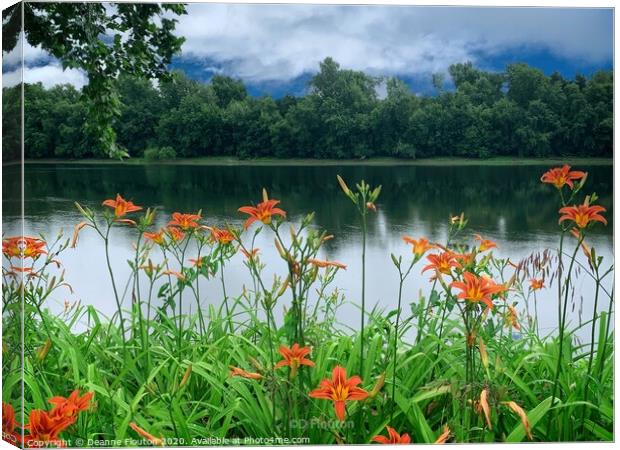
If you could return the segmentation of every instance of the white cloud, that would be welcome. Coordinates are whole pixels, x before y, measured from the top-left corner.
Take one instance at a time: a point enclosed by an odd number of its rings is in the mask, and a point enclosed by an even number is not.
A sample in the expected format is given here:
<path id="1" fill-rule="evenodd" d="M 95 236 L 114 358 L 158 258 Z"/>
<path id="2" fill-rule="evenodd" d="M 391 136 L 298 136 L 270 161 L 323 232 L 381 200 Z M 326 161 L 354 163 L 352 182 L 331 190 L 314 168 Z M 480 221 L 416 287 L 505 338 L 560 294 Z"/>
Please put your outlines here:
<path id="1" fill-rule="evenodd" d="M 80 70 L 72 69 L 63 70 L 59 64 L 55 63 L 44 66 L 25 68 L 24 73 L 24 81 L 27 83 L 34 83 L 41 82 L 47 88 L 60 84 L 72 84 L 78 89 L 87 84 L 87 79 L 85 73 Z M 21 82 L 21 69 L 17 69 L 2 74 L 2 87 L 11 87 Z"/>
<path id="2" fill-rule="evenodd" d="M 402 75 L 445 71 L 449 64 L 469 60 L 476 61 L 482 55 L 491 55 L 522 47 L 545 49 L 559 57 L 590 63 L 611 62 L 613 14 L 609 9 L 523 8 L 485 8 L 289 5 L 189 4 L 187 15 L 181 17 L 177 29 L 179 34 L 187 38 L 182 50 L 184 56 L 205 59 L 223 66 L 228 73 L 252 81 L 287 80 L 306 72 L 316 71 L 319 61 L 330 55 L 344 67 L 385 75 L 397 74 Z"/>

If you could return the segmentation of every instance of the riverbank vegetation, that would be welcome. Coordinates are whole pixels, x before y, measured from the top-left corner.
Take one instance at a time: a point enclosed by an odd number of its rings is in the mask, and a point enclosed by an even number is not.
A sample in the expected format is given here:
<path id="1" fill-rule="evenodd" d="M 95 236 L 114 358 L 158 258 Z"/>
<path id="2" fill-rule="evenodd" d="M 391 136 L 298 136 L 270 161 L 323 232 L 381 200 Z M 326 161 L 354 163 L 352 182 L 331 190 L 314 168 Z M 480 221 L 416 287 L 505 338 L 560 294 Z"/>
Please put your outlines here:
<path id="1" fill-rule="evenodd" d="M 320 259 L 322 245 L 337 237 L 313 225 L 313 213 L 292 224 L 287 217 L 286 207 L 263 190 L 262 198 L 237 210 L 246 222 L 238 228 L 211 220 L 200 211 L 174 212 L 163 229 L 152 228 L 156 211 L 118 194 L 103 201 L 99 209 L 76 205 L 83 217 L 71 237 L 3 237 L 3 438 L 15 442 L 25 433 L 27 445 L 108 446 L 144 445 L 421 443 L 613 440 L 613 291 L 607 291 L 605 280 L 613 276 L 613 262 L 604 260 L 588 242 L 590 228 L 608 223 L 595 194 L 584 195 L 587 174 L 564 165 L 542 173 L 541 181 L 558 200 L 558 249 L 544 251 L 518 262 L 495 256 L 495 243 L 469 230 L 466 213 L 448 218 L 449 230 L 446 242 L 430 242 L 422 236 L 403 236 L 402 252 L 391 255 L 399 294 L 395 311 L 368 309 L 363 274 L 353 298 L 344 298 L 337 286 L 339 271 L 346 270 L 348 262 Z M 83 258 L 104 257 L 116 313 L 107 319 L 92 306 L 67 301 L 61 314 L 52 314 L 45 302 L 70 287 L 63 281 L 62 254 L 72 247 L 79 253 L 82 233 L 91 233 L 101 238 L 101 254 Z M 363 232 L 357 256 L 365 268 L 366 228 L 374 220 L 382 187 L 336 179 Z M 594 305 L 592 319 L 582 324 L 591 340 L 581 345 L 566 320 L 568 303 L 582 276 L 595 280 L 596 292 L 584 293 Z M 109 244 L 119 226 L 135 230 L 134 257 L 127 262 L 132 270 L 128 280 L 115 278 L 115 260 Z M 536 295 L 545 288 L 557 293 L 558 330 L 542 335 L 537 324 Z M 239 297 L 228 296 L 225 272 L 233 257 L 242 260 L 252 280 Z M 255 241 L 257 234 L 268 232 L 281 259 L 274 276 L 268 277 Z M 359 328 L 351 331 L 339 325 L 336 314 L 345 301 L 358 306 Z M 24 367 L 25 399 L 21 404 L 20 316 L 24 293 Z M 425 277 L 429 287 L 418 294 L 408 289 L 412 277 Z M 217 288 L 204 293 L 199 281 L 205 278 L 221 281 Z M 23 411 L 27 423 L 18 423 Z"/>
<path id="2" fill-rule="evenodd" d="M 373 77 L 362 72 L 342 69 L 331 57 L 320 63 L 320 71 L 310 79 L 307 94 L 301 97 L 287 96 L 276 99 L 266 96 L 258 98 L 250 96 L 242 82 L 225 76 L 215 76 L 206 84 L 188 79 L 183 73 L 175 72 L 172 82 L 161 82 L 157 89 L 148 81 L 123 76 L 118 82 L 122 113 L 114 126 L 118 144 L 133 156 L 155 161 L 190 157 L 277 158 L 358 159 L 385 157 L 404 159 L 440 157 L 486 158 L 494 156 L 509 157 L 611 157 L 613 126 L 612 108 L 613 74 L 608 71 L 567 79 L 556 73 L 548 77 L 539 70 L 524 64 L 509 64 L 502 73 L 480 70 L 469 63 L 451 65 L 447 81 L 440 74 L 433 77 L 434 93 L 417 95 L 401 79 Z M 37 84 L 25 86 L 25 150 L 27 158 L 101 158 L 108 154 L 84 128 L 86 111 L 81 92 L 69 85 L 46 89 Z M 15 158 L 19 153 L 19 129 L 8 126 L 3 139 L 5 159 Z M 18 113 L 19 88 L 4 88 L 4 120 Z"/>

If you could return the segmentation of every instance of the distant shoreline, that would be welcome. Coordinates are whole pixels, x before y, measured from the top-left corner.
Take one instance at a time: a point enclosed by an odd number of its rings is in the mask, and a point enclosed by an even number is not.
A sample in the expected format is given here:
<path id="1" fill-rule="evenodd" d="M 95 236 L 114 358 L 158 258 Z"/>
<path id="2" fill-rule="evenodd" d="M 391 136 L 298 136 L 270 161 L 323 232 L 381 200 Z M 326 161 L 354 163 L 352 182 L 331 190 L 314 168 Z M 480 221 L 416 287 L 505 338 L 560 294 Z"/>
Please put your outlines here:
<path id="1" fill-rule="evenodd" d="M 484 159 L 458 158 L 438 158 L 418 159 L 414 160 L 391 158 L 349 159 L 281 159 L 274 158 L 240 159 L 232 157 L 201 157 L 199 158 L 182 158 L 165 161 L 148 161 L 143 158 L 130 158 L 122 161 L 107 159 L 36 159 L 26 160 L 25 165 L 40 164 L 109 165 L 150 165 L 154 166 L 161 165 L 228 166 L 504 166 L 509 165 L 526 166 L 557 165 L 561 164 L 599 166 L 613 165 L 613 158 L 596 157 L 592 158 L 573 157 L 531 158 L 495 157 Z M 18 164 L 17 162 L 3 162 L 3 166 L 10 166 Z"/>

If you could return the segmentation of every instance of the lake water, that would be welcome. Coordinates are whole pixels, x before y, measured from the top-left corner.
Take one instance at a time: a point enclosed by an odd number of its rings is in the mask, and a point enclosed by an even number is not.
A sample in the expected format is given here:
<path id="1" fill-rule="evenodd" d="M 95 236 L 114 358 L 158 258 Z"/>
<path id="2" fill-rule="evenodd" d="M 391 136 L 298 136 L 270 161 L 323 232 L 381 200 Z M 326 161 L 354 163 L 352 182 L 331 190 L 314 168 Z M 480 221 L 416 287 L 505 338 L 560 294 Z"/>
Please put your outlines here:
<path id="1" fill-rule="evenodd" d="M 315 211 L 315 224 L 336 236 L 324 246 L 322 257 L 348 264 L 348 270 L 337 273 L 335 283 L 350 302 L 359 302 L 361 238 L 359 222 L 353 206 L 343 195 L 335 179 L 338 173 L 351 185 L 363 178 L 372 185 L 384 185 L 377 206 L 379 211 L 369 217 L 367 261 L 367 304 L 390 310 L 396 306 L 398 274 L 390 259 L 390 253 L 409 257 L 411 249 L 402 242 L 401 236 L 426 237 L 432 241 L 445 242 L 448 217 L 463 212 L 469 220 L 469 229 L 497 242 L 496 255 L 516 261 L 547 248 L 556 248 L 559 240 L 557 221 L 558 198 L 554 188 L 540 183 L 539 179 L 547 166 L 288 166 L 78 165 L 64 164 L 27 164 L 25 176 L 25 233 L 55 236 L 61 228 L 70 238 L 74 225 L 82 219 L 73 205 L 75 201 L 98 210 L 103 199 L 114 197 L 117 192 L 139 205 L 158 208 L 157 225 L 164 225 L 173 211 L 195 212 L 201 208 L 207 224 L 222 226 L 227 222 L 241 226 L 245 217 L 236 208 L 261 201 L 261 187 L 267 188 L 271 198 L 280 199 L 290 221 L 298 223 L 305 213 Z M 115 305 L 106 269 L 101 241 L 92 230 L 84 229 L 78 247 L 65 252 L 62 258 L 68 280 L 76 293 L 58 293 L 47 306 L 60 310 L 65 299 L 94 305 L 107 315 L 115 312 Z M 608 227 L 596 225 L 586 240 L 610 265 L 613 258 L 613 168 L 609 166 L 578 167 L 589 172 L 587 192 L 595 191 L 600 197 L 599 203 L 607 208 Z M 16 166 L 4 166 L 3 171 L 3 232 L 5 236 L 19 233 L 19 185 L 15 183 Z M 119 227 L 111 240 L 116 276 L 123 281 L 129 273 L 125 261 L 131 257 L 135 230 Z M 592 316 L 593 283 L 583 274 L 576 286 L 570 318 L 573 325 Z M 540 329 L 551 330 L 557 326 L 557 299 L 549 287 L 537 295 Z M 225 270 L 229 296 L 238 295 L 249 278 L 241 255 L 236 255 Z M 273 237 L 270 232 L 262 232 L 256 243 L 268 268 L 285 276 L 286 268 L 273 249 Z M 427 294 L 430 287 L 429 274 L 420 275 L 421 262 L 406 283 L 403 305 L 418 301 L 420 291 Z M 348 325 L 357 326 L 358 308 L 345 305 L 340 311 L 339 320 Z M 221 298 L 219 283 L 205 283 L 205 303 Z M 607 300 L 603 295 L 599 309 L 607 309 Z M 610 289 L 612 276 L 605 285 Z M 524 310 L 522 300 L 517 307 Z"/>

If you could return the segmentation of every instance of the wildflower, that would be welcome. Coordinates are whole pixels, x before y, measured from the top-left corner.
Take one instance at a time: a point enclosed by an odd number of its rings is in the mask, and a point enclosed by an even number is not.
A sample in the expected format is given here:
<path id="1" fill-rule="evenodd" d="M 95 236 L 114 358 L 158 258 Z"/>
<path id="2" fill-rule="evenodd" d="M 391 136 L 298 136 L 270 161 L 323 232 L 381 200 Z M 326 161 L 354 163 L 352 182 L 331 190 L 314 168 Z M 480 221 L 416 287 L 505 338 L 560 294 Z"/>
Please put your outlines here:
<path id="1" fill-rule="evenodd" d="M 565 164 L 564 166 L 551 169 L 544 173 L 541 178 L 541 182 L 552 184 L 558 189 L 562 189 L 563 185 L 568 185 L 572 190 L 574 187 L 573 181 L 581 179 L 585 177 L 587 173 L 580 171 L 571 171 L 569 166 Z"/>
<path id="2" fill-rule="evenodd" d="M 416 240 L 408 236 L 403 236 L 402 239 L 408 244 L 412 244 L 412 251 L 417 258 L 419 258 L 425 254 L 429 250 L 435 246 L 430 243 L 427 239 L 423 238 Z"/>
<path id="3" fill-rule="evenodd" d="M 516 309 L 512 306 L 508 306 L 508 309 L 505 318 L 506 324 L 507 326 L 511 326 L 518 331 L 520 330 L 520 326 L 518 322 L 518 315 Z"/>
<path id="4" fill-rule="evenodd" d="M 562 215 L 559 220 L 559 224 L 566 220 L 573 221 L 578 227 L 582 229 L 588 226 L 589 223 L 596 221 L 607 225 L 607 221 L 600 213 L 606 212 L 606 209 L 599 205 L 594 205 L 590 206 L 587 202 L 581 205 L 576 205 L 564 207 L 558 211 Z"/>
<path id="5" fill-rule="evenodd" d="M 171 226 L 167 228 L 167 232 L 170 237 L 173 241 L 178 242 L 183 240 L 185 236 L 185 233 L 179 229 Z"/>
<path id="6" fill-rule="evenodd" d="M 371 390 L 369 394 L 369 398 L 375 398 L 383 387 L 385 383 L 385 373 L 382 373 L 377 379 L 376 383 L 372 390 Z"/>
<path id="7" fill-rule="evenodd" d="M 581 241 L 580 245 L 582 249 L 584 254 L 588 260 L 588 261 L 592 261 L 592 253 L 590 248 L 585 242 L 582 236 L 580 231 L 576 228 L 572 228 L 570 232 L 575 238 Z"/>
<path id="8" fill-rule="evenodd" d="M 155 232 L 147 232 L 143 233 L 143 236 L 147 239 L 159 245 L 164 245 L 165 243 L 165 229 L 160 229 L 159 231 Z"/>
<path id="9" fill-rule="evenodd" d="M 37 238 L 27 237 L 22 238 L 23 244 L 22 253 L 24 258 L 29 258 L 35 259 L 41 255 L 47 253 L 44 249 L 46 243 L 42 240 Z"/>
<path id="10" fill-rule="evenodd" d="M 49 352 L 52 346 L 52 341 L 48 338 L 45 342 L 37 352 L 37 358 L 39 361 L 43 361 Z M 65 306 L 65 311 L 67 308 L 67 306 Z"/>
<path id="11" fill-rule="evenodd" d="M 211 232 L 211 237 L 214 242 L 218 242 L 224 245 L 231 243 L 235 240 L 235 236 L 228 230 L 224 229 L 220 229 L 213 227 L 208 227 Z"/>
<path id="12" fill-rule="evenodd" d="M 479 408 L 484 414 L 484 415 L 488 428 L 492 430 L 492 426 L 490 414 L 490 408 L 488 402 L 488 389 L 486 388 L 480 392 Z"/>
<path id="13" fill-rule="evenodd" d="M 82 228 L 89 225 L 88 222 L 83 221 L 83 222 L 78 223 L 74 228 L 74 230 L 71 243 L 71 248 L 75 248 L 77 244 L 79 234 Z"/>
<path id="14" fill-rule="evenodd" d="M 410 436 L 406 433 L 401 435 L 389 426 L 385 426 L 388 432 L 388 437 L 380 435 L 372 437 L 372 441 L 382 444 L 394 445 L 397 444 L 410 444 Z"/>
<path id="15" fill-rule="evenodd" d="M 118 194 L 117 195 L 115 200 L 110 199 L 106 200 L 102 203 L 103 206 L 107 206 L 114 209 L 114 215 L 116 219 L 120 218 L 124 216 L 129 213 L 141 210 L 144 208 L 136 205 L 132 202 L 126 200 Z"/>
<path id="16" fill-rule="evenodd" d="M 51 444 L 59 446 L 63 446 L 63 442 L 59 439 L 59 434 L 69 426 L 74 423 L 75 419 L 71 417 L 65 417 L 61 415 L 55 415 L 39 409 L 32 409 L 29 415 L 29 424 L 24 426 L 24 430 L 28 430 L 29 434 L 23 437 L 28 447 L 39 447 Z"/>
<path id="17" fill-rule="evenodd" d="M 360 377 L 354 376 L 348 379 L 346 377 L 346 369 L 340 366 L 336 366 L 333 370 L 332 375 L 332 379 L 325 379 L 320 382 L 320 387 L 310 392 L 309 396 L 313 398 L 332 400 L 334 404 L 336 415 L 340 421 L 344 421 L 345 415 L 345 406 L 347 401 L 363 400 L 369 396 L 368 392 L 358 386 L 362 381 Z"/>
<path id="18" fill-rule="evenodd" d="M 200 226 L 197 221 L 201 218 L 201 214 L 187 214 L 176 212 L 172 214 L 172 220 L 167 224 L 171 227 L 179 227 L 184 230 L 192 229 Z"/>
<path id="19" fill-rule="evenodd" d="M 339 262 L 323 260 L 311 258 L 306 261 L 307 262 L 321 268 L 330 267 L 335 267 L 337 268 L 346 270 L 347 266 L 344 264 Z"/>
<path id="20" fill-rule="evenodd" d="M 4 255 L 8 258 L 16 257 L 21 256 L 21 243 L 22 239 L 20 236 L 3 239 L 2 246 L 2 251 Z"/>
<path id="21" fill-rule="evenodd" d="M 499 285 L 495 283 L 491 280 L 485 277 L 479 277 L 470 272 L 464 272 L 463 277 L 464 281 L 453 281 L 450 286 L 461 290 L 462 292 L 457 295 L 458 299 L 468 300 L 472 302 L 482 302 L 492 309 L 493 305 L 491 296 L 502 292 L 506 290 L 505 286 Z"/>
<path id="22" fill-rule="evenodd" d="M 445 251 L 439 254 L 432 254 L 427 256 L 427 260 L 431 263 L 423 268 L 422 273 L 427 270 L 431 269 L 435 270 L 435 279 L 440 273 L 448 275 L 451 274 L 451 270 L 454 266 L 456 268 L 461 267 L 457 260 L 457 256 L 451 251 Z"/>
<path id="23" fill-rule="evenodd" d="M 240 368 L 232 366 L 229 366 L 231 370 L 230 376 L 232 377 L 239 376 L 244 378 L 258 380 L 263 378 L 262 374 L 252 372 L 248 372 Z"/>
<path id="24" fill-rule="evenodd" d="M 132 421 L 129 425 L 132 430 L 133 430 L 139 435 L 152 443 L 153 445 L 158 446 L 162 446 L 164 445 L 164 441 L 162 438 L 158 438 L 154 436 L 138 426 L 138 425 L 133 422 Z"/>
<path id="25" fill-rule="evenodd" d="M 54 406 L 50 413 L 51 416 L 58 416 L 73 419 L 74 422 L 78 413 L 88 409 L 91 405 L 91 401 L 94 395 L 94 392 L 88 392 L 81 396 L 80 395 L 80 390 L 74 390 L 69 396 L 68 398 L 57 396 L 53 397 L 48 400 Z"/>
<path id="26" fill-rule="evenodd" d="M 260 251 L 260 249 L 256 248 L 254 248 L 249 251 L 246 250 L 242 248 L 241 251 L 244 256 L 249 260 L 251 261 L 254 260 Z"/>
<path id="27" fill-rule="evenodd" d="M 244 223 L 244 229 L 248 229 L 250 225 L 256 221 L 260 221 L 264 224 L 270 224 L 273 215 L 279 215 L 282 217 L 286 217 L 286 212 L 281 209 L 276 207 L 281 201 L 273 199 L 268 199 L 267 192 L 263 189 L 263 202 L 259 203 L 256 207 L 248 206 L 243 206 L 237 210 L 250 216 Z"/>
<path id="28" fill-rule="evenodd" d="M 204 265 L 206 258 L 207 257 L 201 257 L 203 258 L 193 259 L 191 258 L 190 257 L 189 262 L 191 262 L 194 267 L 200 268 Z"/>
<path id="29" fill-rule="evenodd" d="M 311 352 L 311 347 L 301 347 L 296 343 L 290 348 L 283 345 L 278 349 L 284 359 L 278 362 L 275 366 L 276 369 L 281 367 L 288 366 L 290 367 L 290 375 L 291 379 L 294 378 L 300 365 L 305 365 L 311 367 L 315 366 L 314 362 L 305 357 Z"/>
<path id="30" fill-rule="evenodd" d="M 518 404 L 513 401 L 508 401 L 506 402 L 502 402 L 502 404 L 508 407 L 520 417 L 522 424 L 527 435 L 530 440 L 534 440 L 532 435 L 529 421 L 527 416 L 525 412 Z"/>
<path id="31" fill-rule="evenodd" d="M 447 441 L 450 436 L 451 433 L 449 427 L 445 425 L 442 433 L 437 439 L 434 443 L 435 444 L 443 444 Z"/>
<path id="32" fill-rule="evenodd" d="M 533 291 L 539 290 L 545 287 L 544 284 L 544 279 L 536 279 L 534 278 L 529 280 L 530 285 L 530 289 Z"/>
<path id="33" fill-rule="evenodd" d="M 479 252 L 483 252 L 492 248 L 496 248 L 497 247 L 496 243 L 492 241 L 487 239 L 483 239 L 479 234 L 476 234 L 475 236 L 474 234 L 475 240 L 480 241 L 479 250 Z"/>
<path id="34" fill-rule="evenodd" d="M 14 431 L 17 424 L 15 416 L 15 412 L 13 406 L 7 403 L 2 402 L 2 433 L 4 438 L 9 440 L 10 442 L 15 443 L 20 441 L 20 435 Z"/>

